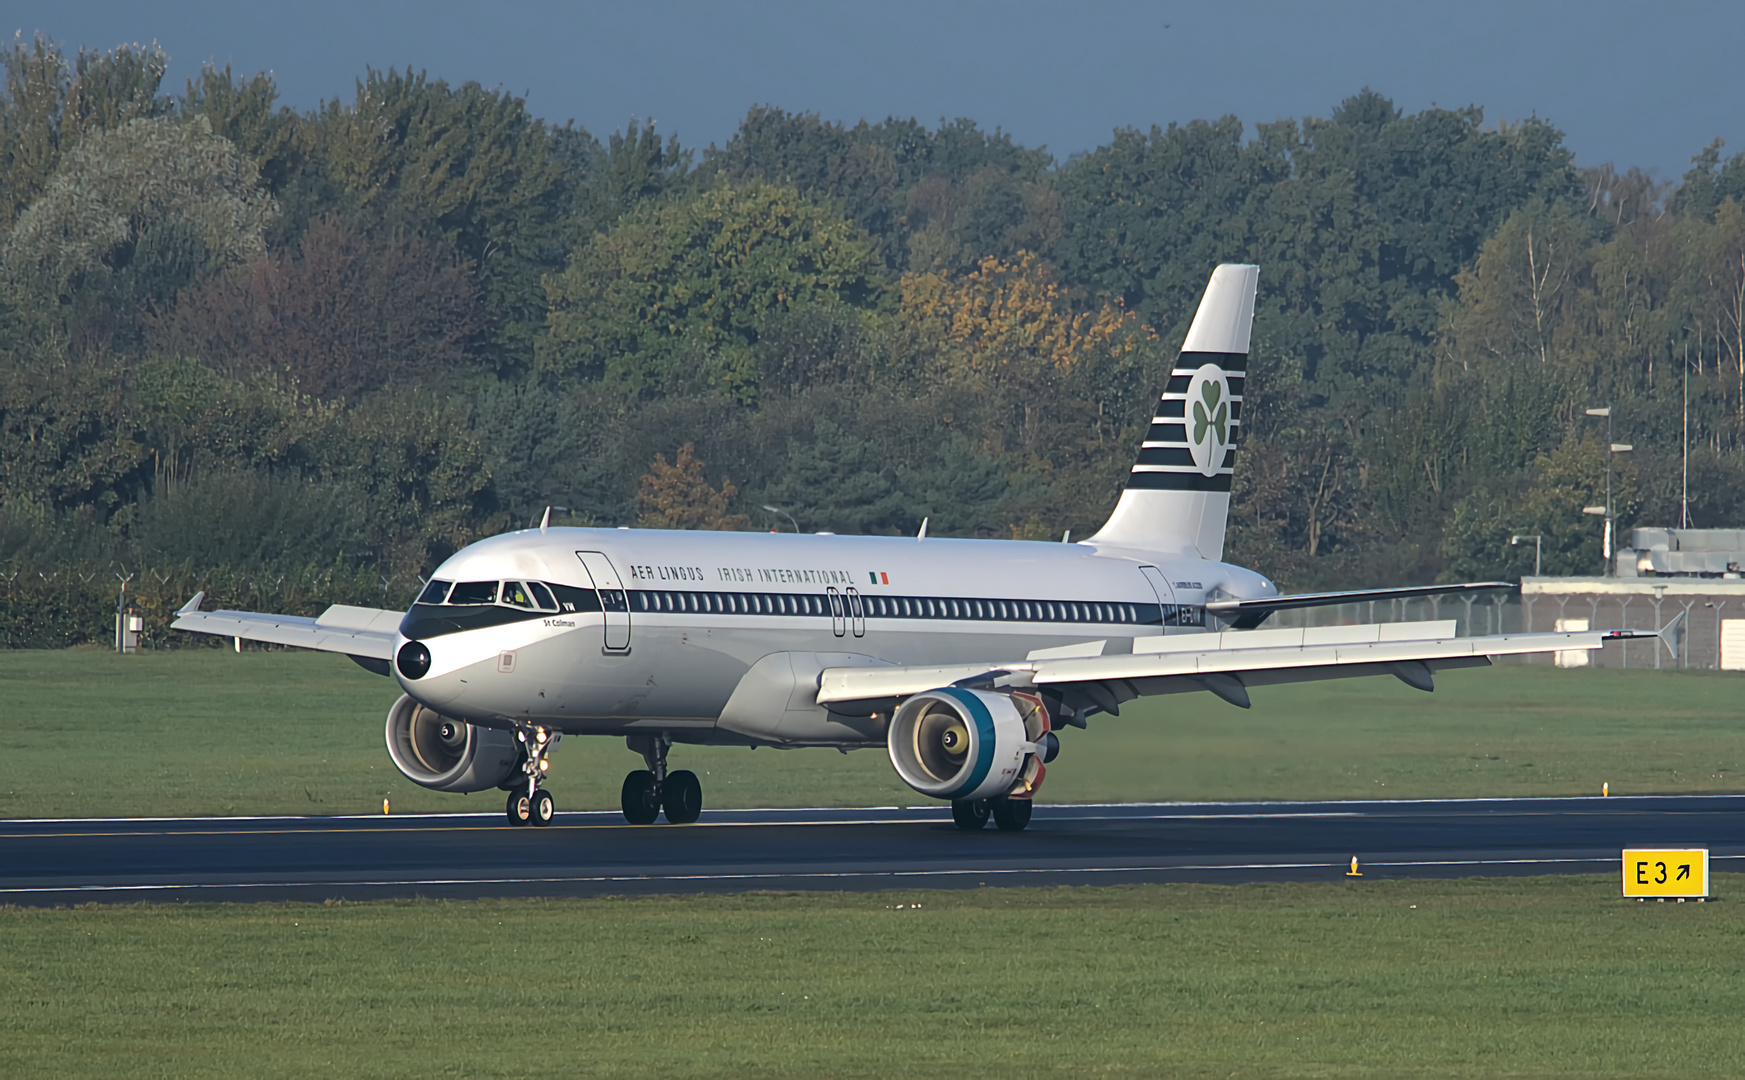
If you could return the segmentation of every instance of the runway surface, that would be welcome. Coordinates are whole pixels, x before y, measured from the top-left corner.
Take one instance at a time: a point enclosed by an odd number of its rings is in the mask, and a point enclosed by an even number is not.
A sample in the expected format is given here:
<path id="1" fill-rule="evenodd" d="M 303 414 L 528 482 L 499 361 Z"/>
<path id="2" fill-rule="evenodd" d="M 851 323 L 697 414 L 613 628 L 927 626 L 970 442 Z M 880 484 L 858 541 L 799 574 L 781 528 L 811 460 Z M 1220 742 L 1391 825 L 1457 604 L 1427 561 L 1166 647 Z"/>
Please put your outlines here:
<path id="1" fill-rule="evenodd" d="M 1291 880 L 1342 880 L 1354 855 L 1367 879 L 1616 872 L 1622 846 L 1708 847 L 1715 871 L 1745 870 L 1745 796 L 1375 802 L 1038 806 L 1028 831 L 959 832 L 944 807 L 710 811 L 692 826 L 627 826 L 617 813 L 560 813 L 550 828 L 511 828 L 496 815 L 0 821 L 0 904 L 49 905 L 89 902 L 377 899 L 394 897 L 567 896 L 772 890 L 852 890 L 1187 881 L 1221 883 Z"/>

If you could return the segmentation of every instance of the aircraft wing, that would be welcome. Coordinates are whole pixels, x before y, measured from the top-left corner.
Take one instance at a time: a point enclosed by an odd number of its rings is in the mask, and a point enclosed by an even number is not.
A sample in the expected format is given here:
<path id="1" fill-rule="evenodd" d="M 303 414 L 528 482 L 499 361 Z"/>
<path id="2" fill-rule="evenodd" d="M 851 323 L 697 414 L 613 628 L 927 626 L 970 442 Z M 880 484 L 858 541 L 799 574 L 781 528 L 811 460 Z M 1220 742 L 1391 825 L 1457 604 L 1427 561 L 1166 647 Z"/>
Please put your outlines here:
<path id="1" fill-rule="evenodd" d="M 1206 690 L 1240 707 L 1249 707 L 1248 687 L 1388 673 L 1419 689 L 1432 690 L 1434 671 L 1488 665 L 1491 657 L 1555 651 L 1595 650 L 1609 641 L 1659 637 L 1671 649 L 1682 629 L 1682 613 L 1663 629 L 1512 634 L 1463 638 L 1455 636 L 1454 620 L 1135 638 L 1130 653 L 1089 657 L 1038 658 L 1008 663 L 943 667 L 831 668 L 820 673 L 819 704 L 887 702 L 946 685 L 992 688 L 1055 687 L 1075 712 L 1102 710 L 1117 714 L 1120 703 L 1145 695 Z"/>
<path id="2" fill-rule="evenodd" d="M 1515 591 L 1519 586 L 1508 582 L 1477 582 L 1471 583 L 1283 595 L 1250 600 L 1211 601 L 1204 605 L 1208 613 L 1227 620 L 1232 629 L 1249 630 L 1258 626 L 1274 611 L 1382 600 L 1390 600 L 1440 595 L 1467 595 L 1502 590 Z"/>
<path id="3" fill-rule="evenodd" d="M 222 610 L 207 613 L 197 610 L 205 595 L 202 591 L 177 611 L 171 629 L 340 653 L 351 656 L 368 669 L 387 675 L 387 662 L 392 659 L 394 636 L 403 616 L 401 612 L 334 604 L 316 618 Z"/>

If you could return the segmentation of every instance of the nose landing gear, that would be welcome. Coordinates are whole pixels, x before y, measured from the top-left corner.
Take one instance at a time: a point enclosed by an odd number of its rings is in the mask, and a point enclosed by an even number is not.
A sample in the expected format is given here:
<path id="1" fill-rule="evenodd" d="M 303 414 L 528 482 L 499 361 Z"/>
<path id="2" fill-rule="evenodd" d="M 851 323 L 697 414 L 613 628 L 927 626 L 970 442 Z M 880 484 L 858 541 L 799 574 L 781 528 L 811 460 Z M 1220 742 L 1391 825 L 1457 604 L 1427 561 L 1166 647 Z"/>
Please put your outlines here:
<path id="1" fill-rule="evenodd" d="M 654 736 L 629 736 L 626 741 L 629 748 L 642 755 L 648 768 L 628 773 L 621 790 L 621 810 L 630 824 L 652 824 L 663 810 L 669 824 L 689 824 L 699 819 L 702 806 L 702 794 L 699 778 L 689 770 L 668 771 L 667 756 L 672 743 L 671 737 L 664 733 Z"/>
<path id="2" fill-rule="evenodd" d="M 555 805 L 551 794 L 541 786 L 550 763 L 548 756 L 562 738 L 562 734 L 528 723 L 516 726 L 516 736 L 523 748 L 522 770 L 526 779 L 516 781 L 506 803 L 506 815 L 511 826 L 531 825 L 543 827 L 551 823 L 555 815 Z"/>

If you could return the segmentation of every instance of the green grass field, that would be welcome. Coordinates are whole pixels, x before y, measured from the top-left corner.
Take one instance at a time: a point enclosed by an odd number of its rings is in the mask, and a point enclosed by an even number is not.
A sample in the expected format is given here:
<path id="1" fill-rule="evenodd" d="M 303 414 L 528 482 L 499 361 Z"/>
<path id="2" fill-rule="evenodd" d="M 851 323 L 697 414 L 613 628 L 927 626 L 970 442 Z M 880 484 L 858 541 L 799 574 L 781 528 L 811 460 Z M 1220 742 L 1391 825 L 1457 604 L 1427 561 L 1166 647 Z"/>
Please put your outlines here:
<path id="1" fill-rule="evenodd" d="M 1745 1073 L 1745 904 L 1641 905 L 1618 900 L 1613 877 L 1221 887 L 1167 886 L 450 903 L 144 906 L 0 912 L 0 1076 L 647 1076 L 952 1077 L 978 1076 L 1509 1077 L 1739 1076 Z M 1741 893 L 1745 875 L 1717 876 L 1722 899 Z"/>
<path id="2" fill-rule="evenodd" d="M 1068 730 L 1043 792 L 1047 801 L 1115 801 L 1597 794 L 1606 781 L 1614 793 L 1739 791 L 1745 771 L 1744 679 L 1731 674 L 1634 672 L 1511 666 L 1442 675 L 1434 695 L 1382 678 L 1255 690 L 1253 710 L 1241 711 L 1207 695 L 1180 695 L 1132 702 L 1119 717 L 1097 716 L 1088 731 Z M 0 817 L 379 812 L 384 796 L 397 811 L 499 810 L 499 794 L 447 795 L 418 789 L 395 772 L 382 745 L 382 722 L 398 688 L 339 657 L 301 652 L 188 650 L 123 657 L 99 650 L 0 651 Z M 673 761 L 703 776 L 706 806 L 909 805 L 922 801 L 898 781 L 883 752 L 784 751 L 678 747 Z M 622 776 L 641 761 L 618 740 L 574 738 L 554 754 L 551 787 L 561 809 L 615 808 Z"/>

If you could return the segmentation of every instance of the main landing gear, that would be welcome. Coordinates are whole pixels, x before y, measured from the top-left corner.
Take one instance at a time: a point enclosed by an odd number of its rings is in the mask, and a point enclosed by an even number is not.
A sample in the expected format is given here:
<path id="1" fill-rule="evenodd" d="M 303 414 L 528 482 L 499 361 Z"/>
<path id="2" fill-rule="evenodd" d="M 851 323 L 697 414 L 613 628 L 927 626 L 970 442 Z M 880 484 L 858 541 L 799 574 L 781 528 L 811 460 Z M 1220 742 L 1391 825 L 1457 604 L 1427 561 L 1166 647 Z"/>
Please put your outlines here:
<path id="1" fill-rule="evenodd" d="M 665 733 L 653 736 L 629 736 L 626 741 L 630 749 L 642 755 L 649 768 L 628 773 L 621 791 L 621 807 L 626 820 L 632 824 L 652 824 L 663 810 L 669 824 L 688 824 L 698 820 L 702 807 L 702 791 L 697 775 L 688 770 L 667 771 L 667 755 L 673 741 Z"/>
<path id="2" fill-rule="evenodd" d="M 552 732 L 532 724 L 517 724 L 516 736 L 523 748 L 522 770 L 526 779 L 515 781 L 506 803 L 506 812 L 510 825 L 532 825 L 542 827 L 550 824 L 555 816 L 555 806 L 551 794 L 540 786 L 550 765 L 548 755 L 561 739 L 561 732 Z"/>
<path id="3" fill-rule="evenodd" d="M 967 831 L 976 831 L 984 828 L 991 815 L 998 829 L 1004 831 L 1020 831 L 1028 826 L 1033 812 L 1033 802 L 1029 799 L 1016 799 L 1002 797 L 988 800 L 961 800 L 952 802 L 952 814 L 954 822 L 959 829 Z"/>

